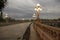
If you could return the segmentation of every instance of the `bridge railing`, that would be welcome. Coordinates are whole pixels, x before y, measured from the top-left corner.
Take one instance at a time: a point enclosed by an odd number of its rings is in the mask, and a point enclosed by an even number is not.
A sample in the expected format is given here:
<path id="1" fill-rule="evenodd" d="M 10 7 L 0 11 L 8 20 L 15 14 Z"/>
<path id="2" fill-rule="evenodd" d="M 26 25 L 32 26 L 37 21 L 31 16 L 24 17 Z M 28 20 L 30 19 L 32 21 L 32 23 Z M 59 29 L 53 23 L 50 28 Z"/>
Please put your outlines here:
<path id="1" fill-rule="evenodd" d="M 35 31 L 36 29 L 37 34 L 39 34 L 40 39 L 43 40 L 60 40 L 60 28 L 50 26 L 46 25 L 36 22 L 33 24 Z"/>

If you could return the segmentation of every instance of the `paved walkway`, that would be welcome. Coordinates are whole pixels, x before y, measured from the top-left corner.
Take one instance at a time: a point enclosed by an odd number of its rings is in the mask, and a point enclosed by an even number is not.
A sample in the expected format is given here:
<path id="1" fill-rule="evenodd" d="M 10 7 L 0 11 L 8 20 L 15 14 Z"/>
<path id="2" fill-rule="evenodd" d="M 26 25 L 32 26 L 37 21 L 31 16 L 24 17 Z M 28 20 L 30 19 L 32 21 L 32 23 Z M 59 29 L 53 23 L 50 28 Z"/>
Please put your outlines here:
<path id="1" fill-rule="evenodd" d="M 33 26 L 32 24 L 31 28 L 30 32 L 31 30 L 30 36 L 30 40 L 39 40 L 39 38 L 36 32 L 33 27 Z"/>

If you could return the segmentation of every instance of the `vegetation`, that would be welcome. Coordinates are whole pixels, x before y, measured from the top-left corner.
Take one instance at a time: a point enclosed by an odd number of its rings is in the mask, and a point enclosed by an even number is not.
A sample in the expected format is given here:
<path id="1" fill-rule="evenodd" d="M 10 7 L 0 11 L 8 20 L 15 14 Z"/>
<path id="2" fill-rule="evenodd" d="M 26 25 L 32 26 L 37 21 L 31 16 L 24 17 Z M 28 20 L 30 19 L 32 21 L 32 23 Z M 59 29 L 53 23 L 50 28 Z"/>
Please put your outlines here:
<path id="1" fill-rule="evenodd" d="M 6 4 L 7 0 L 0 0 L 0 11 L 1 13 Z"/>
<path id="2" fill-rule="evenodd" d="M 0 0 L 0 22 L 3 21 L 3 14 L 2 10 L 3 10 L 7 2 L 7 0 Z"/>
<path id="3" fill-rule="evenodd" d="M 41 19 L 41 23 L 51 26 L 56 27 L 60 27 L 60 18 L 56 19 Z"/>

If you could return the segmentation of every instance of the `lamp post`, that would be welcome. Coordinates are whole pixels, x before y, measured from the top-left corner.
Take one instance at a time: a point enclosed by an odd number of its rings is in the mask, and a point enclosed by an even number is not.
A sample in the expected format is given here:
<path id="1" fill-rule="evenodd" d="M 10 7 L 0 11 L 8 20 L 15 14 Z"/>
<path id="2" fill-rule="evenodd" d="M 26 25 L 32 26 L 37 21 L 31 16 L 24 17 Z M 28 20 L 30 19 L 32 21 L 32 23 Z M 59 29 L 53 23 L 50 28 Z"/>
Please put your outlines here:
<path id="1" fill-rule="evenodd" d="M 33 20 L 37 19 L 36 18 L 36 14 L 34 13 L 32 17 L 33 17 Z"/>
<path id="2" fill-rule="evenodd" d="M 22 18 L 22 22 L 24 22 L 24 20 L 26 19 Z"/>
<path id="3" fill-rule="evenodd" d="M 6 23 L 8 23 L 8 18 L 9 18 L 7 13 L 5 16 Z"/>
<path id="4" fill-rule="evenodd" d="M 34 10 L 36 11 L 37 19 L 39 18 L 40 11 L 42 11 L 41 7 L 40 6 L 42 5 L 38 4 L 36 5 Z"/>
<path id="5" fill-rule="evenodd" d="M 25 20 L 23 17 L 22 20 Z"/>
<path id="6" fill-rule="evenodd" d="M 39 15 L 41 10 L 42 12 L 41 6 L 42 5 L 38 4 L 36 5 L 34 10 L 36 11 L 36 19 L 34 23 L 33 25 L 35 30 L 38 30 L 37 29 L 36 25 L 35 27 L 36 24 L 35 23 L 40 23 Z M 37 32 L 38 31 L 36 31 L 36 32 Z"/>

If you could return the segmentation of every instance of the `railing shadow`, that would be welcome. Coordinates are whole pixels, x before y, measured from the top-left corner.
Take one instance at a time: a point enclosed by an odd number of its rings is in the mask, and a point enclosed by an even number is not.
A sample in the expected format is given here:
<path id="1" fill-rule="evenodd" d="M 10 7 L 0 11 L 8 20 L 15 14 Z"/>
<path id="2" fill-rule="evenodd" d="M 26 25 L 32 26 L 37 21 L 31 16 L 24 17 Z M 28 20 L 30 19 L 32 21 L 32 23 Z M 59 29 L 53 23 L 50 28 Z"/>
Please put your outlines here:
<path id="1" fill-rule="evenodd" d="M 29 25 L 24 34 L 22 40 L 29 40 L 30 36 L 30 27 L 32 23 L 30 24 Z"/>

